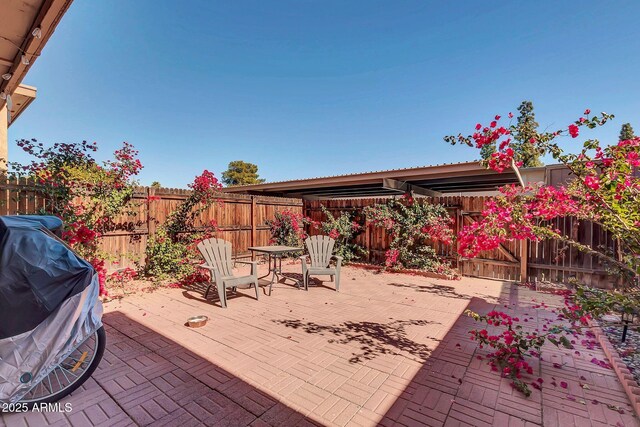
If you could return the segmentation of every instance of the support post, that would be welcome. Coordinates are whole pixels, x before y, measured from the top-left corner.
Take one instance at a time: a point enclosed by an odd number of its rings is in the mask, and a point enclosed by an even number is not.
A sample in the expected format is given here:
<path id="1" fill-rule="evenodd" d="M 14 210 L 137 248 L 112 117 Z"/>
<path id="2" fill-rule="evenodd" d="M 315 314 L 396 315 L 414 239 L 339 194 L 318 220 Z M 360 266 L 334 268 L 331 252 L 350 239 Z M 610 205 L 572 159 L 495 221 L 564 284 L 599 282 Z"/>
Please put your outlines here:
<path id="1" fill-rule="evenodd" d="M 521 258 L 520 261 L 520 277 L 521 283 L 527 283 L 528 271 L 528 240 L 524 239 L 520 243 L 520 254 Z"/>
<path id="2" fill-rule="evenodd" d="M 7 111 L 7 107 L 6 103 L 0 110 L 0 175 L 7 171 L 8 153 L 8 128 Z"/>
<path id="3" fill-rule="evenodd" d="M 149 239 L 153 238 L 156 234 L 157 222 L 156 213 L 157 211 L 156 202 L 154 199 L 156 189 L 153 187 L 146 187 L 146 194 L 147 198 L 146 203 L 146 215 L 147 237 L 147 241 L 146 245 L 148 245 Z M 145 257 L 145 264 L 148 265 L 149 261 L 149 257 Z"/>
<path id="4" fill-rule="evenodd" d="M 251 238 L 250 242 L 252 247 L 256 245 L 257 223 L 256 225 L 257 219 L 257 209 L 256 196 L 251 196 Z M 255 253 L 256 252 L 252 251 L 251 258 L 253 262 L 255 259 Z"/>
<path id="5" fill-rule="evenodd" d="M 520 243 L 520 279 L 521 283 L 526 283 L 528 278 L 528 247 L 529 239 L 523 239 Z M 521 183 L 524 186 L 522 183 L 522 179 L 517 168 L 512 160 L 513 167 L 516 172 Z M 523 207 L 522 214 L 524 217 L 526 214 L 526 208 Z"/>
<path id="6" fill-rule="evenodd" d="M 154 199 L 156 189 L 153 187 L 147 187 L 147 212 L 146 219 L 147 225 L 148 237 L 153 237 L 156 232 L 157 223 L 156 218 L 156 204 Z"/>

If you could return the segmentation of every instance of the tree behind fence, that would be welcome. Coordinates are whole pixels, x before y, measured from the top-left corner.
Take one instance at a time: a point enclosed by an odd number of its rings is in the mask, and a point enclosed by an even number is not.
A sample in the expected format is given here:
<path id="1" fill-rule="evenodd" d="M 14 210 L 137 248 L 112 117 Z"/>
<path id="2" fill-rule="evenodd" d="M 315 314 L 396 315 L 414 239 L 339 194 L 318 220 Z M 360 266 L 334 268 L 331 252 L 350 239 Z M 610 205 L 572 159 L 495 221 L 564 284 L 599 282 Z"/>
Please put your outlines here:
<path id="1" fill-rule="evenodd" d="M 112 220 L 121 226 L 116 230 L 106 233 L 100 240 L 101 249 L 112 256 L 107 261 L 107 269 L 112 271 L 118 268 L 134 267 L 138 264 L 144 264 L 146 247 L 149 237 L 154 235 L 159 225 L 163 224 L 172 211 L 190 194 L 190 190 L 167 188 L 140 187 L 136 189 L 132 204 L 136 213 L 132 216 L 122 216 Z M 235 257 L 249 255 L 248 247 L 269 245 L 270 233 L 266 220 L 275 218 L 275 212 L 287 209 L 298 213 L 302 212 L 302 201 L 298 199 L 229 194 L 221 193 L 219 200 L 198 216 L 196 227 L 215 220 L 220 230 L 217 236 L 232 243 Z M 0 183 L 0 215 L 30 214 L 37 213 L 46 207 L 47 200 L 40 195 L 27 190 L 26 180 Z"/>

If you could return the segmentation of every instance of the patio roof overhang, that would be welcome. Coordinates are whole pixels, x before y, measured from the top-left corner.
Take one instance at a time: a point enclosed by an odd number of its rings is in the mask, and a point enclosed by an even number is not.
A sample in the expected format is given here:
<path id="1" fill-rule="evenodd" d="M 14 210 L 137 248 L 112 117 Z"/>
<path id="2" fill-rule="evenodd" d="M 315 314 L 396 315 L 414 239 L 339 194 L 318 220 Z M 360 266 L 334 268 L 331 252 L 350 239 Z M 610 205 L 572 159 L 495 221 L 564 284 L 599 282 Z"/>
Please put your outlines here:
<path id="1" fill-rule="evenodd" d="M 485 168 L 477 161 L 469 162 L 361 173 L 315 178 L 230 187 L 224 188 L 224 192 L 291 197 L 301 197 L 307 199 L 371 197 L 400 195 L 409 192 L 426 196 L 436 196 L 455 193 L 482 192 L 495 191 L 497 187 L 518 182 L 516 174 L 511 170 L 500 173 Z M 544 168 L 529 168 L 532 172 L 540 170 L 544 176 Z"/>
<path id="2" fill-rule="evenodd" d="M 9 128 L 21 114 L 26 110 L 30 103 L 34 101 L 36 97 L 37 90 L 35 87 L 22 84 L 20 84 L 16 89 L 13 94 L 12 99 L 12 108 L 11 113 L 12 121 L 8 124 Z"/>
<path id="3" fill-rule="evenodd" d="M 7 104 L 6 95 L 11 96 L 13 105 L 10 111 L 13 120 L 25 109 L 29 102 L 19 92 L 19 87 L 30 68 L 41 53 L 44 47 L 73 0 L 2 0 L 0 4 L 0 93 L 4 94 L 0 99 L 0 111 Z"/>

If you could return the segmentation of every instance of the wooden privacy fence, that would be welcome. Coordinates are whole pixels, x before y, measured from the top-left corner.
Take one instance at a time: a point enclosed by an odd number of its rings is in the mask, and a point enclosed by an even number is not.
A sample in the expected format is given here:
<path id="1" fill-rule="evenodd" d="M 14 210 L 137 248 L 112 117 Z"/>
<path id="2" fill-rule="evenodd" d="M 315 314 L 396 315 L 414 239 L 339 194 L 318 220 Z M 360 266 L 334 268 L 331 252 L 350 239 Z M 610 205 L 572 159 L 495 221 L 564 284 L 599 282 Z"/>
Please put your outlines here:
<path id="1" fill-rule="evenodd" d="M 512 281 L 550 280 L 560 282 L 566 282 L 573 277 L 584 283 L 595 286 L 610 287 L 615 279 L 607 274 L 604 267 L 598 258 L 567 247 L 558 241 L 547 240 L 540 242 L 519 241 L 507 242 L 495 250 L 482 252 L 478 257 L 470 259 L 459 256 L 456 245 L 436 242 L 434 248 L 439 256 L 449 261 L 462 275 Z M 446 196 L 415 199 L 420 203 L 443 204 L 453 219 L 453 227 L 456 234 L 465 226 L 480 218 L 488 197 L 474 196 Z M 608 233 L 596 224 L 579 221 L 574 218 L 559 218 L 554 221 L 554 227 L 579 242 L 597 248 L 606 248 L 614 254 L 617 249 L 615 242 Z M 304 214 L 317 221 L 323 221 L 322 205 L 335 215 L 342 211 L 353 213 L 358 221 L 364 221 L 362 209 L 366 206 L 387 202 L 384 198 L 367 198 L 305 201 Z M 384 228 L 367 226 L 362 234 L 357 236 L 356 243 L 367 249 L 369 253 L 366 262 L 375 263 L 384 263 L 385 253 L 389 248 L 390 238 Z"/>
<path id="2" fill-rule="evenodd" d="M 564 247 L 561 242 L 548 240 L 540 242 L 508 242 L 497 249 L 483 252 L 479 257 L 471 259 L 459 257 L 456 246 L 436 242 L 434 247 L 438 255 L 446 259 L 464 275 L 512 281 L 533 280 L 547 280 L 565 282 L 574 277 L 582 282 L 596 286 L 610 286 L 613 281 L 598 258 L 569 247 Z M 229 194 L 222 193 L 219 203 L 215 203 L 199 215 L 196 226 L 215 220 L 220 230 L 219 237 L 232 242 L 235 256 L 248 255 L 248 247 L 269 244 L 270 234 L 266 221 L 275 217 L 275 213 L 286 209 L 306 215 L 317 221 L 324 220 L 321 204 L 335 215 L 342 211 L 351 212 L 364 223 L 362 209 L 367 206 L 386 202 L 384 198 L 319 200 L 303 202 L 297 199 Z M 125 224 L 125 229 L 108 233 L 101 238 L 101 249 L 112 255 L 107 264 L 108 269 L 131 267 L 144 262 L 147 242 L 157 229 L 189 194 L 189 190 L 145 187 L 137 189 L 133 200 L 134 214 L 113 219 L 117 223 Z M 15 182 L 1 181 L 0 186 L 0 215 L 35 213 L 46 207 L 47 200 L 29 191 L 25 181 Z M 554 227 L 578 242 L 616 254 L 618 249 L 615 240 L 598 225 L 568 217 L 554 220 Z M 479 217 L 488 198 L 475 196 L 452 196 L 415 199 L 422 203 L 443 204 L 453 219 L 453 227 L 456 234 L 466 225 Z M 355 241 L 369 251 L 366 262 L 383 264 L 385 252 L 389 249 L 390 238 L 382 227 L 366 227 Z"/>
<path id="3" fill-rule="evenodd" d="M 100 248 L 112 256 L 107 261 L 107 270 L 128 267 L 135 267 L 137 263 L 144 264 L 147 240 L 156 233 L 157 227 L 165 222 L 167 218 L 190 193 L 189 190 L 165 188 L 141 187 L 136 190 L 132 203 L 134 214 L 114 218 L 115 223 L 124 224 L 123 229 L 106 233 L 100 240 Z M 232 242 L 235 257 L 249 255 L 248 247 L 253 246 L 268 245 L 271 236 L 266 221 L 275 218 L 275 213 L 287 209 L 297 213 L 302 213 L 303 202 L 299 199 L 229 194 L 222 193 L 219 198 L 219 203 L 214 203 L 207 209 L 199 214 L 195 225 L 200 226 L 215 221 L 219 229 L 218 237 Z M 37 213 L 47 202 L 42 196 L 26 190 L 25 181 L 0 184 L 0 215 Z"/>

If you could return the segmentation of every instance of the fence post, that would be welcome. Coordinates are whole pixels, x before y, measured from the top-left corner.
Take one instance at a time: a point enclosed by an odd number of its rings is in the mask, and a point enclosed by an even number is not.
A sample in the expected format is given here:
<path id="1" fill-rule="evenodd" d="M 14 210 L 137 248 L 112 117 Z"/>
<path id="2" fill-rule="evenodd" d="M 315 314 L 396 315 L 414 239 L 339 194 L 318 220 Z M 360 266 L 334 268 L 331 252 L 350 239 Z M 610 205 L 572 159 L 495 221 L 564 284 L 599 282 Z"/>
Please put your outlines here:
<path id="1" fill-rule="evenodd" d="M 521 283 L 526 283 L 528 275 L 528 264 L 527 266 L 528 258 L 528 239 L 523 239 L 520 243 L 521 247 L 520 254 L 521 257 L 520 262 L 520 279 Z"/>
<path id="2" fill-rule="evenodd" d="M 454 229 L 454 234 L 457 238 L 461 230 L 463 221 L 462 211 L 463 213 L 463 201 L 462 197 L 460 197 L 457 204 L 461 206 L 455 208 Z M 462 270 L 462 265 L 460 251 L 460 246 L 459 239 L 455 238 L 455 247 L 452 248 L 455 253 L 456 264 L 455 266 L 458 270 Z"/>
<path id="3" fill-rule="evenodd" d="M 371 248 L 371 237 L 373 233 L 373 227 L 369 221 L 367 216 L 365 216 L 364 231 L 364 244 L 367 251 L 367 262 L 371 264 L 373 258 Z M 359 206 L 361 213 L 362 211 L 362 206 Z M 371 204 L 375 206 L 375 201 Z"/>
<path id="4" fill-rule="evenodd" d="M 257 224 L 256 225 L 257 219 L 257 211 L 256 196 L 252 195 L 251 198 L 251 246 L 255 246 L 256 242 Z M 256 260 L 255 259 L 255 253 L 256 252 L 252 251 L 252 261 Z"/>
<path id="5" fill-rule="evenodd" d="M 147 239 L 151 238 L 155 235 L 156 231 L 155 208 L 155 202 L 154 198 L 156 189 L 152 187 L 147 187 L 146 215 L 147 229 Z"/>
<path id="6" fill-rule="evenodd" d="M 520 243 L 520 283 L 526 283 L 528 278 L 528 247 L 529 239 L 523 239 Z M 526 213 L 526 208 L 524 206 L 522 211 L 523 217 Z"/>

